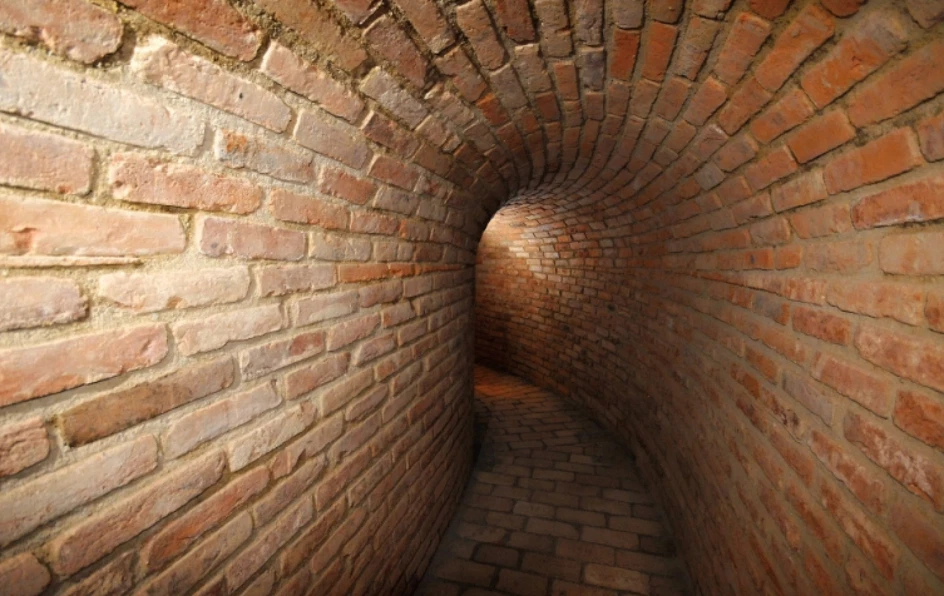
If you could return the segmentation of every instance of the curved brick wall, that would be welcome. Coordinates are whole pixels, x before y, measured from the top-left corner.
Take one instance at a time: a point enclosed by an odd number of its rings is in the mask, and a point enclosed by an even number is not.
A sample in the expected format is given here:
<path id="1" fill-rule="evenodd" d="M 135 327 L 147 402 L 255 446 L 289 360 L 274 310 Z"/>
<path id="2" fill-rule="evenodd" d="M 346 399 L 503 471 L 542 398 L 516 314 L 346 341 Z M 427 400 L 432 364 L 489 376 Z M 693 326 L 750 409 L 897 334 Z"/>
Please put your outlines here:
<path id="1" fill-rule="evenodd" d="M 428 0 L 0 0 L 0 480 L 0 591 L 12 594 L 404 593 L 416 585 L 456 504 L 470 462 L 473 267 L 481 231 L 503 203 L 480 249 L 479 346 L 482 356 L 573 395 L 627 440 L 662 493 L 696 580 L 705 592 L 820 591 L 834 585 L 866 591 L 941 592 L 944 567 L 942 428 L 942 202 L 942 9 L 935 1 L 642 0 L 474 0 L 461 4 Z"/>
<path id="2" fill-rule="evenodd" d="M 522 192 L 496 213 L 480 242 L 476 293 L 476 350 L 481 362 L 517 373 L 578 400 L 631 446 L 641 468 L 661 496 L 693 576 L 705 594 L 944 593 L 944 208 L 944 45 L 939 2 L 824 2 L 733 2 L 690 2 L 678 15 L 669 2 L 649 4 L 641 29 L 609 28 L 601 43 L 607 60 L 598 112 L 587 89 L 572 110 L 585 118 L 582 128 L 572 129 L 558 173 L 536 189 Z M 639 58 L 621 60 L 621 48 L 639 42 Z M 621 73 L 633 84 L 627 103 Z"/>

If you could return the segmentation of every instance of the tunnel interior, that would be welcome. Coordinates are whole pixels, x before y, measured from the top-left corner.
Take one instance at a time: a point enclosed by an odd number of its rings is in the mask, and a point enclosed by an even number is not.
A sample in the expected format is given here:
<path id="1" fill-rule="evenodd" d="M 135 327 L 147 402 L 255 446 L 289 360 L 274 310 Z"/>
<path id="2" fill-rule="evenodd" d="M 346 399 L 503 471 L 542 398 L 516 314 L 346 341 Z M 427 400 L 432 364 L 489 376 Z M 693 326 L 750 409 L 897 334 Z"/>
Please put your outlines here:
<path id="1" fill-rule="evenodd" d="M 0 583 L 0 593 L 15 596 L 153 594 L 410 594 L 418 587 L 463 496 L 475 455 L 473 363 L 515 375 L 578 406 L 623 447 L 663 509 L 695 594 L 941 594 L 944 582 L 944 1 L 915 0 L 0 0 Z"/>

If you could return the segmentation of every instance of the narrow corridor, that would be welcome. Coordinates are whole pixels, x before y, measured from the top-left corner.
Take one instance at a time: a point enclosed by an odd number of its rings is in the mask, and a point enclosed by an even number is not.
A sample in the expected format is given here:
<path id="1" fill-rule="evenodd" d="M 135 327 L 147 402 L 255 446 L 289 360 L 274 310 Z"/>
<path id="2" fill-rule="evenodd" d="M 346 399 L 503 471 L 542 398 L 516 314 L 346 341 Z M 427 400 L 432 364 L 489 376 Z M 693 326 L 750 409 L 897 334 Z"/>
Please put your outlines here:
<path id="1" fill-rule="evenodd" d="M 519 378 L 479 366 L 475 370 L 477 458 L 474 471 L 458 511 L 417 594 L 439 596 L 488 594 L 609 596 L 619 594 L 687 594 L 684 572 L 657 507 L 638 478 L 628 454 L 611 439 L 606 432 L 561 398 Z"/>

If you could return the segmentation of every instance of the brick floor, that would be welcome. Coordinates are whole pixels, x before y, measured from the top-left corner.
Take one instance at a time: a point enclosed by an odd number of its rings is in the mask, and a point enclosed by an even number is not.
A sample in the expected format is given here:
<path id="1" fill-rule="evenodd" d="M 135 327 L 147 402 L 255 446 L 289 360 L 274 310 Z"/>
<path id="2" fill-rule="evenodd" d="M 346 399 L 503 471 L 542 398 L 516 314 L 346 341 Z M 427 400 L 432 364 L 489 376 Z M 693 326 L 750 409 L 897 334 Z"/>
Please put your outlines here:
<path id="1" fill-rule="evenodd" d="M 475 595 L 483 594 L 614 596 L 621 594 L 673 595 L 690 593 L 684 572 L 658 508 L 638 478 L 628 454 L 583 413 L 555 395 L 534 386 L 521 379 L 481 367 L 475 367 L 477 458 L 474 471 L 459 509 L 417 594 L 434 596 Z"/>

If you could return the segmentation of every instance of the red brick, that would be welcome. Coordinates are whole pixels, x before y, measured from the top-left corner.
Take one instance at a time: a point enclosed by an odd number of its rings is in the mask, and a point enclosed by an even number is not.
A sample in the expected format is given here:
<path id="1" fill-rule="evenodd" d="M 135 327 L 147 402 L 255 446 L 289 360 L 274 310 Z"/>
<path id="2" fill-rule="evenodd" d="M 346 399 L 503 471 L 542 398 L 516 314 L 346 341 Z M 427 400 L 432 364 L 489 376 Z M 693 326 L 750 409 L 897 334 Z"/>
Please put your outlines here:
<path id="1" fill-rule="evenodd" d="M 184 355 L 190 355 L 218 349 L 232 342 L 246 340 L 282 329 L 282 315 L 277 305 L 264 305 L 244 309 L 229 311 L 207 316 L 197 320 L 185 320 L 172 324 L 172 329 L 178 349 Z"/>
<path id="2" fill-rule="evenodd" d="M 303 396 L 320 387 L 340 377 L 348 370 L 349 354 L 345 353 L 340 353 L 327 356 L 317 362 L 298 369 L 286 375 L 285 379 L 286 393 L 289 399 L 294 399 Z"/>
<path id="3" fill-rule="evenodd" d="M 933 290 L 928 295 L 925 313 L 929 326 L 936 331 L 944 332 L 944 291 L 938 290 Z M 916 314 L 915 318 L 920 323 L 920 314 Z"/>
<path id="4" fill-rule="evenodd" d="M 913 450 L 902 444 L 896 437 L 874 422 L 851 411 L 844 419 L 844 437 L 861 449 L 868 457 L 888 471 L 893 477 L 912 492 L 931 502 L 939 511 L 944 509 L 944 469 L 938 463 L 923 456 L 920 451 Z"/>
<path id="5" fill-rule="evenodd" d="M 832 474 L 848 487 L 851 492 L 870 510 L 879 515 L 883 513 L 887 505 L 886 489 L 883 483 L 877 479 L 871 468 L 862 464 L 850 453 L 849 449 L 818 430 L 813 430 L 810 436 L 809 444 L 813 453 L 826 467 Z"/>
<path id="6" fill-rule="evenodd" d="M 183 506 L 189 501 L 217 482 L 222 475 L 224 466 L 221 454 L 216 452 L 202 458 L 163 472 L 160 478 L 140 487 L 108 508 L 84 520 L 53 538 L 48 545 L 52 567 L 57 573 L 66 575 L 71 574 L 102 558 L 120 545 L 134 537 Z"/>
<path id="7" fill-rule="evenodd" d="M 880 416 L 889 417 L 892 405 L 892 395 L 893 389 L 888 380 L 875 374 L 865 367 L 845 361 L 827 354 L 818 354 L 813 362 L 812 373 L 814 378 L 831 387 L 841 394 L 852 399 Z"/>
<path id="8" fill-rule="evenodd" d="M 0 562 L 0 581 L 10 596 L 38 596 L 51 581 L 50 572 L 31 554 L 25 552 Z"/>
<path id="9" fill-rule="evenodd" d="M 237 132 L 226 130 L 221 130 L 217 132 L 214 144 L 214 156 L 226 166 L 236 169 L 246 168 L 284 181 L 306 183 L 313 182 L 316 177 L 316 167 L 314 161 L 314 154 L 309 151 L 294 148 L 283 142 L 274 142 L 255 137 L 249 137 Z"/>
<path id="10" fill-rule="evenodd" d="M 828 285 L 827 302 L 842 310 L 863 314 L 873 317 L 889 317 L 911 325 L 923 323 L 922 313 L 926 295 L 920 286 L 891 282 L 842 280 L 842 282 L 833 282 Z"/>
<path id="11" fill-rule="evenodd" d="M 226 524 L 222 528 L 206 537 L 189 552 L 163 572 L 143 584 L 142 589 L 153 594 L 169 594 L 178 591 L 189 591 L 206 577 L 214 567 L 231 555 L 242 544 L 248 540 L 252 532 L 252 521 L 248 513 L 242 513 Z"/>
<path id="12" fill-rule="evenodd" d="M 300 232 L 228 219 L 200 216 L 197 223 L 199 234 L 200 252 L 212 257 L 233 256 L 244 259 L 299 260 L 306 255 L 306 235 Z"/>
<path id="13" fill-rule="evenodd" d="M 609 58 L 609 68 L 608 73 L 610 77 L 628 81 L 632 75 L 636 61 L 640 40 L 640 33 L 636 31 L 617 29 L 613 29 L 612 40 L 612 49 Z"/>
<path id="14" fill-rule="evenodd" d="M 235 472 L 244 468 L 261 457 L 271 452 L 303 431 L 306 425 L 306 421 L 300 406 L 289 409 L 257 426 L 248 430 L 225 444 L 230 471 Z"/>
<path id="15" fill-rule="evenodd" d="M 887 580 L 892 578 L 899 563 L 900 553 L 896 546 L 892 543 L 885 530 L 875 525 L 863 511 L 857 507 L 846 502 L 845 497 L 831 487 L 824 485 L 822 489 L 822 504 L 838 522 L 845 532 L 861 550 L 873 563 Z"/>
<path id="16" fill-rule="evenodd" d="M 335 351 L 363 338 L 367 337 L 376 329 L 379 324 L 379 316 L 375 314 L 362 317 L 334 325 L 328 333 L 327 347 L 328 351 Z"/>
<path id="17" fill-rule="evenodd" d="M 755 77 L 762 86 L 771 91 L 776 91 L 811 53 L 834 34 L 834 18 L 816 5 L 809 5 L 798 15 L 778 37 L 772 49 L 756 69 Z"/>
<path id="18" fill-rule="evenodd" d="M 246 214 L 256 210 L 262 202 L 262 189 L 245 180 L 223 176 L 195 167 L 165 162 L 161 160 L 134 153 L 120 153 L 112 156 L 109 166 L 108 178 L 112 194 L 115 198 L 130 202 L 163 205 L 212 211 L 225 211 L 233 213 Z"/>
<path id="19" fill-rule="evenodd" d="M 285 130 L 291 118 L 291 110 L 274 94 L 248 81 L 236 77 L 209 61 L 182 51 L 177 45 L 161 37 L 153 36 L 136 45 L 131 64 L 131 69 L 146 81 L 236 115 L 277 132 Z"/>
<path id="20" fill-rule="evenodd" d="M 921 148 L 926 159 L 930 161 L 935 161 L 944 159 L 944 113 L 924 119 L 917 124 L 917 131 L 919 136 Z"/>
<path id="21" fill-rule="evenodd" d="M 325 167 L 318 185 L 319 192 L 336 197 L 357 205 L 365 205 L 375 195 L 377 188 L 376 184 L 368 180 L 357 178 L 343 171 Z"/>
<path id="22" fill-rule="evenodd" d="M 683 117 L 687 121 L 697 126 L 703 125 L 707 120 L 727 99 L 727 89 L 720 83 L 716 79 L 709 77 L 702 84 L 693 97 Z"/>
<path id="23" fill-rule="evenodd" d="M 58 136 L 28 130 L 23 128 L 0 124 L 0 149 L 6 157 L 0 165 L 0 182 L 9 185 L 41 190 L 48 190 L 66 194 L 86 194 L 91 188 L 93 150 L 78 142 Z"/>
<path id="24" fill-rule="evenodd" d="M 793 308 L 793 328 L 797 331 L 839 345 L 846 345 L 850 342 L 851 324 L 847 319 L 829 313 L 800 306 Z"/>
<path id="25" fill-rule="evenodd" d="M 939 578 L 944 579 L 944 532 L 937 520 L 938 516 L 921 512 L 918 508 L 902 502 L 894 507 L 889 517 L 889 526 L 895 533 L 926 567 Z"/>
<path id="26" fill-rule="evenodd" d="M 846 17 L 855 14 L 859 9 L 867 0 L 823 0 L 822 4 L 835 15 L 839 17 Z"/>
<path id="27" fill-rule="evenodd" d="M 855 345 L 863 358 L 897 375 L 938 390 L 944 390 L 944 347 L 935 341 L 906 335 L 901 333 L 887 330 L 873 325 L 863 324 L 855 337 Z"/>
<path id="28" fill-rule="evenodd" d="M 944 41 L 937 40 L 912 53 L 883 74 L 863 86 L 851 96 L 848 102 L 848 114 L 854 126 L 861 127 L 882 121 L 898 114 L 944 90 Z"/>
<path id="29" fill-rule="evenodd" d="M 50 450 L 50 444 L 42 418 L 34 417 L 7 423 L 0 427 L 0 477 L 12 475 L 46 459 Z"/>
<path id="30" fill-rule="evenodd" d="M 745 170 L 744 175 L 748 183 L 755 192 L 765 188 L 774 182 L 796 171 L 798 166 L 784 145 L 767 154 L 764 158 L 757 160 Z"/>
<path id="31" fill-rule="evenodd" d="M 742 134 L 729 140 L 714 156 L 714 162 L 722 169 L 727 172 L 732 171 L 741 165 L 749 161 L 755 156 L 758 149 L 758 145 L 748 134 Z"/>
<path id="32" fill-rule="evenodd" d="M 155 312 L 167 309 L 182 309 L 215 304 L 231 303 L 245 298 L 248 293 L 250 281 L 248 270 L 244 267 L 221 269 L 200 269 L 198 276 L 191 272 L 149 273 L 145 274 L 121 273 L 106 274 L 100 277 L 97 294 L 110 302 L 137 312 Z"/>
<path id="33" fill-rule="evenodd" d="M 285 26 L 298 32 L 301 37 L 315 47 L 318 53 L 348 72 L 352 72 L 367 60 L 367 54 L 357 42 L 343 34 L 342 29 L 332 16 L 321 7 L 306 0 L 258 0 L 257 4 L 270 12 Z"/>
<path id="34" fill-rule="evenodd" d="M 293 134 L 298 143 L 323 155 L 336 160 L 355 169 L 361 169 L 368 164 L 374 153 L 358 137 L 358 130 L 330 117 L 319 114 L 311 110 L 303 110 L 299 116 Z"/>
<path id="35" fill-rule="evenodd" d="M 727 134 L 732 135 L 738 130 L 770 100 L 771 94 L 758 83 L 755 78 L 751 77 L 733 95 L 731 99 L 718 115 L 718 123 Z"/>
<path id="36" fill-rule="evenodd" d="M 923 163 L 914 133 L 910 129 L 902 128 L 891 132 L 861 147 L 842 154 L 832 159 L 827 165 L 824 172 L 825 181 L 830 194 L 835 194 L 888 178 L 909 170 Z"/>
<path id="37" fill-rule="evenodd" d="M 936 173 L 927 175 L 912 181 L 903 183 L 881 192 L 867 196 L 856 204 L 852 212 L 852 220 L 856 228 L 860 229 L 914 222 L 931 221 L 944 218 L 944 204 L 940 199 L 944 191 L 944 176 Z"/>
<path id="38" fill-rule="evenodd" d="M 495 5 L 497 10 L 497 15 L 503 31 L 513 40 L 519 43 L 535 41 L 535 32 L 532 24 L 530 10 L 527 3 L 523 0 L 498 0 Z"/>
<path id="39" fill-rule="evenodd" d="M 814 113 L 814 108 L 801 89 L 793 89 L 786 94 L 777 102 L 771 106 L 762 114 L 753 120 L 750 125 L 751 132 L 760 142 L 767 143 L 776 138 L 780 135 L 802 123 Z"/>
<path id="40" fill-rule="evenodd" d="M 293 305 L 292 310 L 294 325 L 298 327 L 335 318 L 353 313 L 357 309 L 358 295 L 356 291 L 345 291 L 302 298 Z"/>
<path id="41" fill-rule="evenodd" d="M 0 9 L 0 31 L 42 43 L 56 53 L 77 61 L 90 64 L 117 50 L 121 42 L 123 27 L 121 21 L 111 12 L 82 0 L 33 0 L 7 2 Z"/>
<path id="42" fill-rule="evenodd" d="M 57 422 L 66 444 L 72 446 L 85 444 L 121 431 L 178 407 L 220 391 L 232 385 L 235 379 L 235 367 L 229 357 L 182 369 L 158 379 L 127 388 L 106 393 L 84 402 L 57 415 Z"/>
<path id="43" fill-rule="evenodd" d="M 324 352 L 325 348 L 325 331 L 310 331 L 279 339 L 245 350 L 239 356 L 243 379 L 250 379 L 257 378 L 284 367 L 301 361 Z"/>
<path id="44" fill-rule="evenodd" d="M 6 545 L 44 523 L 98 498 L 153 470 L 157 465 L 157 445 L 152 436 L 145 435 L 86 457 L 70 465 L 33 479 L 15 489 L 7 489 L 0 497 L 0 544 Z"/>
<path id="45" fill-rule="evenodd" d="M 833 412 L 833 404 L 831 399 L 823 393 L 816 384 L 811 382 L 805 378 L 794 374 L 785 372 L 783 378 L 783 387 L 786 392 L 811 412 L 819 417 L 830 426 L 832 424 Z"/>
<path id="46" fill-rule="evenodd" d="M 145 324 L 82 335 L 37 345 L 0 350 L 0 407 L 52 394 L 117 376 L 127 372 L 151 366 L 163 360 L 167 353 L 166 329 L 162 324 Z"/>
<path id="47" fill-rule="evenodd" d="M 438 53 L 452 44 L 455 38 L 454 31 L 447 22 L 436 4 L 428 0 L 397 0 L 397 4 L 404 13 L 420 36 L 434 53 Z"/>
<path id="48" fill-rule="evenodd" d="M 933 0 L 906 0 L 907 8 L 912 17 L 918 22 L 920 26 L 927 29 L 944 19 L 944 8 Z"/>
<path id="49" fill-rule="evenodd" d="M 274 189 L 270 194 L 270 210 L 276 219 L 289 222 L 313 225 L 329 230 L 345 230 L 348 226 L 348 210 L 344 208 L 333 205 L 326 201 L 318 198 L 299 194 L 282 189 Z"/>
<path id="50" fill-rule="evenodd" d="M 618 590 L 642 593 L 648 592 L 649 576 L 637 571 L 593 563 L 585 565 L 584 580 L 590 584 Z"/>
<path id="51" fill-rule="evenodd" d="M 656 22 L 650 25 L 645 42 L 642 43 L 644 54 L 641 70 L 641 76 L 653 81 L 662 81 L 672 55 L 678 31 L 676 27 Z"/>
<path id="52" fill-rule="evenodd" d="M 171 4 L 161 0 L 121 0 L 122 3 L 158 22 L 182 32 L 192 38 L 225 55 L 247 61 L 255 57 L 262 40 L 262 34 L 225 0 L 183 0 Z"/>
<path id="53" fill-rule="evenodd" d="M 4 111 L 29 114 L 31 119 L 45 122 L 64 128 L 74 129 L 120 142 L 147 148 L 165 148 L 177 153 L 192 154 L 203 141 L 205 125 L 197 118 L 169 108 L 162 102 L 143 97 L 124 88 L 77 73 L 25 54 L 14 54 L 5 49 L 0 55 L 7 85 L 0 89 L 0 106 Z"/>
<path id="54" fill-rule="evenodd" d="M 18 198 L 3 194 L 0 198 L 0 251 L 7 254 L 22 255 L 128 256 L 135 256 L 183 252 L 186 241 L 183 228 L 177 216 L 160 214 L 131 212 L 39 199 Z"/>
<path id="55" fill-rule="evenodd" d="M 693 81 L 694 81 L 702 67 L 712 47 L 714 41 L 721 27 L 720 23 L 710 20 L 693 17 L 686 28 L 685 35 L 680 44 L 675 63 L 672 71 Z"/>
<path id="56" fill-rule="evenodd" d="M 944 260 L 939 258 L 944 242 L 944 233 L 931 231 L 912 234 L 903 234 L 888 236 L 882 239 L 879 246 L 879 260 L 883 271 L 888 273 L 908 275 L 939 275 L 944 273 Z"/>
<path id="57" fill-rule="evenodd" d="M 806 72 L 801 79 L 801 85 L 815 104 L 821 108 L 830 103 L 884 64 L 893 56 L 904 49 L 907 37 L 903 23 L 897 13 L 892 11 L 881 10 L 871 12 L 837 43 L 824 59 Z"/>
<path id="58" fill-rule="evenodd" d="M 929 394 L 903 390 L 899 391 L 894 411 L 894 419 L 897 426 L 911 435 L 934 447 L 940 448 L 944 447 L 944 402 Z"/>
<path id="59" fill-rule="evenodd" d="M 459 27 L 469 40 L 479 62 L 488 69 L 493 70 L 501 66 L 505 59 L 505 52 L 498 40 L 486 10 L 480 1 L 474 1 L 456 8 L 456 21 Z"/>
<path id="60" fill-rule="evenodd" d="M 828 195 L 823 179 L 822 170 L 813 170 L 807 173 L 799 175 L 788 182 L 774 189 L 770 194 L 775 211 L 784 211 L 824 200 Z"/>
<path id="61" fill-rule="evenodd" d="M 398 72 L 405 78 L 418 88 L 422 89 L 425 85 L 428 63 L 404 31 L 389 15 L 383 15 L 372 23 L 366 30 L 364 36 L 366 40 L 374 49 L 380 57 L 395 65 Z"/>
<path id="62" fill-rule="evenodd" d="M 801 163 L 805 163 L 853 139 L 856 135 L 855 129 L 850 125 L 846 116 L 841 110 L 833 110 L 810 121 L 788 137 L 787 142 L 796 159 Z"/>
<path id="63" fill-rule="evenodd" d="M 413 169 L 399 161 L 380 154 L 370 168 L 369 173 L 373 177 L 408 191 L 412 191 L 420 176 Z"/>
<path id="64" fill-rule="evenodd" d="M 730 85 L 737 83 L 741 78 L 765 41 L 770 34 L 771 28 L 771 23 L 747 12 L 741 12 L 736 16 L 727 38 L 715 63 L 714 72 L 720 80 Z"/>
<path id="65" fill-rule="evenodd" d="M 193 411 L 170 424 L 162 439 L 162 444 L 165 457 L 170 458 L 178 457 L 200 445 L 251 420 L 262 413 L 276 407 L 281 401 L 271 383 L 266 383 L 228 396 L 210 405 Z"/>
<path id="66" fill-rule="evenodd" d="M 4 299 L 0 306 L 0 331 L 2 331 L 68 323 L 85 317 L 87 312 L 86 300 L 81 295 L 78 285 L 71 280 L 49 277 L 16 277 L 0 280 L 0 294 Z"/>
<path id="67" fill-rule="evenodd" d="M 263 468 L 257 468 L 228 482 L 224 487 L 190 509 L 182 516 L 167 524 L 145 543 L 140 555 L 142 566 L 150 572 L 164 568 L 178 555 L 186 550 L 208 531 L 213 528 L 266 488 L 268 481 L 268 472 Z"/>
<path id="68" fill-rule="evenodd" d="M 816 271 L 850 273 L 867 267 L 873 260 L 873 247 L 871 242 L 863 242 L 852 240 L 846 241 L 833 241 L 815 244 L 808 246 L 804 249 L 804 263 L 811 269 Z"/>

